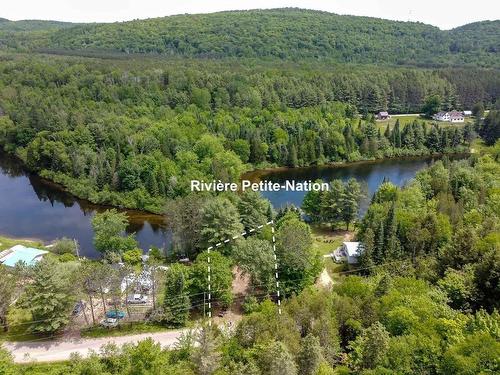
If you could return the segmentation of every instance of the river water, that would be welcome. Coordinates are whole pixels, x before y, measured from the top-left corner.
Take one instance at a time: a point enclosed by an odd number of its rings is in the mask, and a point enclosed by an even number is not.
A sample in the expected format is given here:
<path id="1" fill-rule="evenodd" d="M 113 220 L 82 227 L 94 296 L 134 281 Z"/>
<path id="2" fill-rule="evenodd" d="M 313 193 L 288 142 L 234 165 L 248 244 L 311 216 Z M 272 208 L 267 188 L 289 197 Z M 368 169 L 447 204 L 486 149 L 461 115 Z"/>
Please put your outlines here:
<path id="1" fill-rule="evenodd" d="M 102 211 L 107 207 L 93 205 L 61 190 L 58 186 L 25 171 L 18 161 L 0 152 L 0 234 L 15 237 L 32 238 L 50 241 L 64 236 L 77 239 L 80 245 L 80 255 L 94 258 L 99 256 L 92 244 L 92 230 L 90 222 L 96 211 Z M 349 164 L 341 166 L 327 166 L 250 172 L 242 177 L 255 181 L 263 179 L 281 183 L 287 180 L 306 181 L 320 178 L 326 181 L 336 178 L 346 180 L 354 176 L 361 184 L 366 195 L 360 204 L 360 214 L 365 211 L 373 194 L 385 177 L 400 187 L 414 177 L 417 171 L 430 164 L 435 158 L 425 158 L 397 159 Z M 170 234 L 166 224 L 161 216 L 135 211 L 127 211 L 130 223 L 127 229 L 128 233 L 136 233 L 141 248 L 146 249 L 151 246 L 166 247 L 170 242 Z M 305 193 L 301 192 L 263 192 L 276 209 L 290 203 L 300 206 Z"/>

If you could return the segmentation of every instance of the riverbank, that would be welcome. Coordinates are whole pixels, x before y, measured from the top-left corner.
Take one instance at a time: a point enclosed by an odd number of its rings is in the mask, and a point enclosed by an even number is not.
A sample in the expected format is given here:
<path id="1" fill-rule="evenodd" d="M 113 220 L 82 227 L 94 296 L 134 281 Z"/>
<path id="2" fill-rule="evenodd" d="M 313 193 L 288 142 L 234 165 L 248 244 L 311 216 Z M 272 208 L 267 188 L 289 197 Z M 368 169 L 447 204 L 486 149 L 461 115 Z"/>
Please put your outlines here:
<path id="1" fill-rule="evenodd" d="M 324 164 L 307 166 L 289 167 L 285 166 L 264 168 L 258 168 L 246 172 L 241 175 L 240 180 L 248 180 L 252 182 L 259 182 L 266 176 L 275 172 L 304 171 L 313 168 L 321 169 L 338 168 L 345 168 L 358 165 L 377 164 L 389 160 L 401 160 L 403 161 L 420 160 L 428 158 L 442 158 L 446 156 L 453 157 L 467 157 L 471 155 L 473 149 L 469 149 L 468 152 L 438 153 L 419 155 L 386 157 L 377 159 L 364 159 L 353 161 L 332 162 Z"/>
<path id="2" fill-rule="evenodd" d="M 122 195 L 126 195 L 131 193 L 125 193 L 105 191 L 99 192 L 113 199 L 111 202 L 101 202 L 100 198 L 92 197 L 87 194 L 81 194 L 82 190 L 76 187 L 80 184 L 76 179 L 66 176 L 48 171 L 42 171 L 41 175 L 28 170 L 22 159 L 15 155 L 8 153 L 0 152 L 0 159 L 5 158 L 10 158 L 15 169 L 21 169 L 26 173 L 36 176 L 39 183 L 58 191 L 62 194 L 67 194 L 72 196 L 84 210 L 101 212 L 113 208 L 126 213 L 131 222 L 144 221 L 148 221 L 161 226 L 165 225 L 164 218 L 160 209 L 149 209 L 147 207 L 138 208 L 133 205 L 122 204 L 118 204 L 117 199 Z M 284 166 L 264 168 L 258 168 L 244 172 L 240 177 L 240 181 L 244 179 L 253 182 L 259 182 L 265 176 L 275 172 L 298 171 L 302 171 L 313 168 L 343 168 L 363 164 L 372 164 L 379 163 L 389 160 L 418 160 L 424 158 L 438 158 L 446 156 L 466 156 L 470 154 L 470 148 L 467 152 L 459 151 L 461 152 L 438 153 L 414 155 L 400 155 L 392 157 L 388 157 L 367 159 L 362 159 L 354 161 L 344 161 L 334 162 L 318 165 L 291 167 Z M 163 207 L 166 202 L 162 197 L 164 203 L 159 206 Z"/>

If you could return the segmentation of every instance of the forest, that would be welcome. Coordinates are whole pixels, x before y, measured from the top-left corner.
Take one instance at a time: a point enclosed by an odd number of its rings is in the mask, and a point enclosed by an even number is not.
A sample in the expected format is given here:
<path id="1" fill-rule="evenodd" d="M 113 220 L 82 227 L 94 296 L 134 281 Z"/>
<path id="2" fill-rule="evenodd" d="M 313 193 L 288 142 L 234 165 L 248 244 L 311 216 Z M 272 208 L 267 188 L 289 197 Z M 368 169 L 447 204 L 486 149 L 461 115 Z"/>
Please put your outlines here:
<path id="1" fill-rule="evenodd" d="M 28 21 L 12 22 L 0 22 L 0 46 L 13 50 L 43 50 L 47 51 L 82 50 L 108 52 L 133 53 L 202 58 L 275 58 L 283 60 L 324 60 L 340 63 L 350 63 L 434 66 L 439 65 L 451 66 L 466 65 L 499 68 L 498 54 L 500 47 L 498 36 L 500 25 L 499 21 L 488 21 L 473 23 L 447 31 L 423 23 L 390 21 L 374 18 L 338 15 L 326 12 L 288 8 L 282 9 L 223 12 L 208 14 L 182 15 L 109 24 L 88 24 L 71 26 L 63 23 L 47 22 L 43 24 Z"/>
<path id="2" fill-rule="evenodd" d="M 167 198 L 186 195 L 190 179 L 236 181 L 242 172 L 254 168 L 276 166 L 300 166 L 391 157 L 466 151 L 475 131 L 472 126 L 458 127 L 440 127 L 419 121 L 406 125 L 380 129 L 372 114 L 385 108 L 395 112 L 419 111 L 429 97 L 439 97 L 438 109 L 472 108 L 477 102 L 484 108 L 495 108 L 500 76 L 493 70 L 427 70 L 408 68 L 390 69 L 362 67 L 346 67 L 336 72 L 324 67 L 280 67 L 273 64 L 234 64 L 169 61 L 141 59 L 128 61 L 34 55 L 30 57 L 6 54 L 0 62 L 0 146 L 4 151 L 15 154 L 32 170 L 67 187 L 75 195 L 93 202 L 160 212 Z"/>

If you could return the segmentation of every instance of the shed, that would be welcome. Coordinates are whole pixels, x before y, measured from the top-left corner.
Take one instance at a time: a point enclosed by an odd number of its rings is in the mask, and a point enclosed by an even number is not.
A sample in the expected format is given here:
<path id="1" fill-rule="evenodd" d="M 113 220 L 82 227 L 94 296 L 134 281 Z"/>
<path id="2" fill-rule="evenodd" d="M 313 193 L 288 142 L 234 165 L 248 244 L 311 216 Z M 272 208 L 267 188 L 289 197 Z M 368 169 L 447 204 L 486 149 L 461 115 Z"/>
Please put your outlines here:
<path id="1" fill-rule="evenodd" d="M 377 119 L 379 120 L 383 120 L 390 119 L 391 117 L 387 111 L 382 111 L 377 114 Z"/>

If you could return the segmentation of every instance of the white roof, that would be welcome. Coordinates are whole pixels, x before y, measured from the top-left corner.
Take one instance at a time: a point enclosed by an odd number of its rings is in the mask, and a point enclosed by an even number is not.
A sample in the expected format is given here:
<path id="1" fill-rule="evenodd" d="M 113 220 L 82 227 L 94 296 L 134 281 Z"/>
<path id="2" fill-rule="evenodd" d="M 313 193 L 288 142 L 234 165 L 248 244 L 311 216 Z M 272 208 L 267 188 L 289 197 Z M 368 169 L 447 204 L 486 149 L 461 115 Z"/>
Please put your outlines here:
<path id="1" fill-rule="evenodd" d="M 346 250 L 348 256 L 352 257 L 353 256 L 359 256 L 360 254 L 359 247 L 360 249 L 360 242 L 343 242 L 343 244 Z"/>

